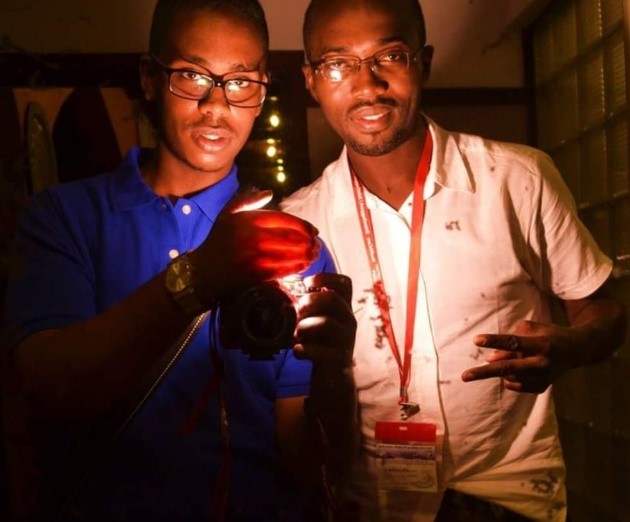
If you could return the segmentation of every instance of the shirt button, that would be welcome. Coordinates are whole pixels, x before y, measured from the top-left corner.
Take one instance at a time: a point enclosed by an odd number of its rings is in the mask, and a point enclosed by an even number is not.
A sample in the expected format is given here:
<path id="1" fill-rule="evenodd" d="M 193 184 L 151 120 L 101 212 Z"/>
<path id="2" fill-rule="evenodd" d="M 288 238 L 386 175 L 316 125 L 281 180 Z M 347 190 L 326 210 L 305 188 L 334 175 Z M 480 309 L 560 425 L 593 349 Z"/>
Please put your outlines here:
<path id="1" fill-rule="evenodd" d="M 173 249 L 169 251 L 169 256 L 171 259 L 175 259 L 179 254 L 178 250 L 174 249 Z"/>
<path id="2" fill-rule="evenodd" d="M 192 211 L 192 209 L 190 205 L 188 204 L 186 204 L 182 206 L 182 211 L 184 215 L 189 215 Z"/>

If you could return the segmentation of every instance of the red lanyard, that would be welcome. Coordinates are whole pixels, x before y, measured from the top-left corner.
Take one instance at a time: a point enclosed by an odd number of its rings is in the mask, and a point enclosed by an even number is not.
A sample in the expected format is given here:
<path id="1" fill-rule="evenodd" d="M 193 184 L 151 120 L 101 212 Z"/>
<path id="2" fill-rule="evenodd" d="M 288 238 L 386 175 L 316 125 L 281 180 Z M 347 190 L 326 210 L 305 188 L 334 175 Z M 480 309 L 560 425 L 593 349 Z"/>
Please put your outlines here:
<path id="1" fill-rule="evenodd" d="M 384 330 L 399 368 L 400 384 L 400 404 L 407 403 L 409 399 L 408 394 L 414 333 L 418 283 L 420 271 L 421 249 L 421 236 L 424 214 L 424 189 L 426 178 L 429 172 L 433 145 L 430 133 L 427 128 L 423 150 L 414 181 L 412 216 L 407 296 L 405 341 L 404 350 L 404 361 L 401 357 L 392 327 L 388 296 L 385 290 L 376 244 L 374 230 L 370 212 L 366 205 L 364 188 L 351 165 L 350 168 L 352 183 L 358 215 L 363 235 L 365 247 L 370 267 L 375 297 L 380 311 Z"/>

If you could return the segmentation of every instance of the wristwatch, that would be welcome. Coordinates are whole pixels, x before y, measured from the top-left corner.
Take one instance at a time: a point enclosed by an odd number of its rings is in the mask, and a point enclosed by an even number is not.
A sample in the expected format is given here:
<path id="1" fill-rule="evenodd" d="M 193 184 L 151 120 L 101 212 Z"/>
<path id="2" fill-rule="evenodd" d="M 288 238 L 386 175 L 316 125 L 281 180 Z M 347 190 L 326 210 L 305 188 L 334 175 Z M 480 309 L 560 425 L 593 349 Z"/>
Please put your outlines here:
<path id="1" fill-rule="evenodd" d="M 207 310 L 209 307 L 204 305 L 196 294 L 195 281 L 195 269 L 189 258 L 188 254 L 185 253 L 178 256 L 169 263 L 165 275 L 165 282 L 166 290 L 169 295 L 187 315 L 197 315 Z"/>

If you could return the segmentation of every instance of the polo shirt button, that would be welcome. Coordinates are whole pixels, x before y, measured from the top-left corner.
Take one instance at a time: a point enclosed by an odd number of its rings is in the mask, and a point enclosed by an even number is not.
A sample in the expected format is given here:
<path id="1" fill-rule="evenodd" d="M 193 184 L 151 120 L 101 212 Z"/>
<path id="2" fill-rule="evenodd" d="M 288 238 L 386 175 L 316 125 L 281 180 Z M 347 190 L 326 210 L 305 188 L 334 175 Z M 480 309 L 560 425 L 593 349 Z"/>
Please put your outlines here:
<path id="1" fill-rule="evenodd" d="M 174 249 L 171 249 L 169 252 L 169 256 L 171 259 L 175 259 L 179 254 L 178 250 Z"/>
<path id="2" fill-rule="evenodd" d="M 182 211 L 184 215 L 189 215 L 192 211 L 192 209 L 190 205 L 188 204 L 186 204 L 182 206 Z"/>

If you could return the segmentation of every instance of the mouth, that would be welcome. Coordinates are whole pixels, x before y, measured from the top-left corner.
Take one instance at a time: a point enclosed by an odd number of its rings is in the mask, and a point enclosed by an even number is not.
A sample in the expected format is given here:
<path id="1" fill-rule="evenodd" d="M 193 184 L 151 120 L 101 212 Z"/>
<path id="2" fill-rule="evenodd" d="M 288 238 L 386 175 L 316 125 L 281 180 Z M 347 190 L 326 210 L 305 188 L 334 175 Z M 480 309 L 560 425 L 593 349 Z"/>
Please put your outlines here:
<path id="1" fill-rule="evenodd" d="M 383 106 L 365 106 L 351 112 L 349 119 L 363 131 L 373 133 L 383 130 L 390 124 L 392 113 L 391 107 Z"/>
<path id="2" fill-rule="evenodd" d="M 211 153 L 215 153 L 225 148 L 230 143 L 231 139 L 230 134 L 224 129 L 216 128 L 218 129 L 197 129 L 192 131 L 192 138 L 196 145 L 205 152 Z"/>

